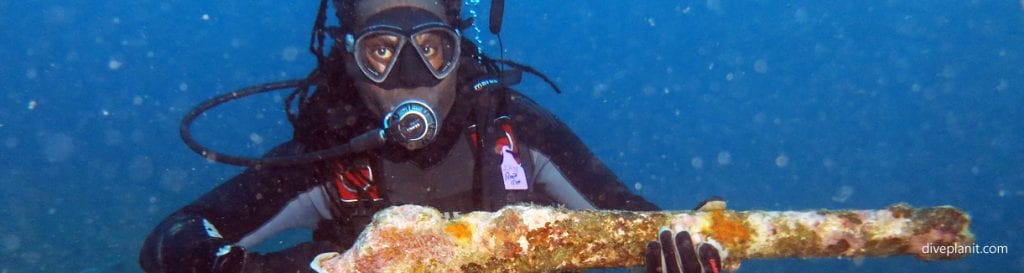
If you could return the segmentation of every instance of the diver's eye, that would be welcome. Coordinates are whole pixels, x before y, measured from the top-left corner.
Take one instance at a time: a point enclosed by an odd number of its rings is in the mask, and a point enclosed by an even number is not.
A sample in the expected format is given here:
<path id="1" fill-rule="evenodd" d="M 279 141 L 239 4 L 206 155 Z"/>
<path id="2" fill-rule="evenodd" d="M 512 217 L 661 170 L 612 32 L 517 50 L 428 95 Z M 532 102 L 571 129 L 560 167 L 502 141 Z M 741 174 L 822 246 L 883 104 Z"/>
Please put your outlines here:
<path id="1" fill-rule="evenodd" d="M 427 44 L 423 46 L 422 51 L 425 56 L 429 57 L 433 56 L 436 52 L 432 44 Z"/>
<path id="2" fill-rule="evenodd" d="M 390 59 L 393 55 L 393 51 L 389 48 L 385 47 L 378 47 L 377 49 L 373 51 L 374 55 L 375 58 L 381 60 L 386 60 Z"/>

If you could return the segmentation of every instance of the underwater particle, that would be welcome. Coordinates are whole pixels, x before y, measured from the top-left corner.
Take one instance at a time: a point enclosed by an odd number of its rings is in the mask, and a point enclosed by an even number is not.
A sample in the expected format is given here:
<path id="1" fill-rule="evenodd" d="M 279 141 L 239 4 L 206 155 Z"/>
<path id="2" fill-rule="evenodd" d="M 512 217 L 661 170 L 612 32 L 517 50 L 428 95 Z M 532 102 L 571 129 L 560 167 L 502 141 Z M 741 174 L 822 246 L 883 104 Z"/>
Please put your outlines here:
<path id="1" fill-rule="evenodd" d="M 288 62 L 292 62 L 296 60 L 296 59 L 299 54 L 299 49 L 293 46 L 288 46 L 288 47 L 283 48 L 281 53 L 282 59 Z"/>
<path id="2" fill-rule="evenodd" d="M 210 19 L 210 15 L 208 14 L 202 14 L 201 19 L 204 21 L 209 21 Z"/>
<path id="3" fill-rule="evenodd" d="M 707 0 L 706 3 L 706 5 L 709 10 L 716 11 L 720 11 L 721 9 L 721 1 L 719 0 Z"/>
<path id="4" fill-rule="evenodd" d="M 717 156 L 717 161 L 719 165 L 727 165 L 731 164 L 731 159 L 732 161 L 731 154 L 727 151 L 720 151 Z"/>
<path id="5" fill-rule="evenodd" d="M 11 136 L 6 139 L 4 145 L 5 143 L 5 147 L 10 149 L 15 148 L 17 147 L 19 143 L 19 139 L 16 137 Z"/>
<path id="6" fill-rule="evenodd" d="M 48 215 L 55 215 L 57 211 L 57 209 L 52 207 L 48 209 L 47 212 Z"/>
<path id="7" fill-rule="evenodd" d="M 35 79 L 38 75 L 38 71 L 34 68 L 28 68 L 25 73 L 25 77 L 30 80 Z"/>
<path id="8" fill-rule="evenodd" d="M 650 27 L 654 27 L 656 26 L 656 22 L 655 22 L 654 18 L 647 18 L 647 22 Z"/>
<path id="9" fill-rule="evenodd" d="M 999 82 L 995 88 L 998 91 L 1005 91 L 1008 89 L 1009 85 L 1008 81 L 1005 79 L 1000 79 Z"/>
<path id="10" fill-rule="evenodd" d="M 109 111 L 105 109 L 101 109 L 100 113 L 101 113 L 102 116 L 109 116 L 110 114 L 110 112 Z"/>
<path id="11" fill-rule="evenodd" d="M 642 88 L 642 93 L 645 95 L 649 96 L 655 94 L 656 91 L 655 87 L 651 86 L 646 86 Z"/>
<path id="12" fill-rule="evenodd" d="M 181 191 L 186 188 L 188 179 L 188 172 L 182 169 L 178 168 L 169 168 L 162 173 L 158 184 L 161 189 L 170 192 L 177 193 Z M 155 203 L 156 199 L 155 197 L 151 197 L 151 203 Z"/>
<path id="13" fill-rule="evenodd" d="M 132 100 L 132 104 L 136 106 L 139 106 L 143 104 L 144 102 L 144 98 L 140 96 L 134 96 Z"/>
<path id="14" fill-rule="evenodd" d="M 972 166 L 972 168 L 970 170 L 973 175 L 979 175 L 980 173 L 980 168 L 977 166 Z"/>
<path id="15" fill-rule="evenodd" d="M 761 112 L 754 115 L 753 120 L 756 123 L 763 123 L 767 120 L 767 116 L 765 113 Z"/>
<path id="16" fill-rule="evenodd" d="M 775 162 L 776 166 L 783 168 L 789 165 L 789 158 L 788 156 L 784 154 L 781 154 L 776 157 Z"/>
<path id="17" fill-rule="evenodd" d="M 866 258 L 860 257 L 856 257 L 858 258 L 853 258 L 852 261 L 854 265 L 854 266 L 859 267 L 863 266 L 865 259 Z"/>
<path id="18" fill-rule="evenodd" d="M 836 194 L 831 197 L 832 200 L 836 202 L 843 203 L 847 201 L 854 193 L 854 189 L 852 186 L 846 185 L 842 185 L 838 190 Z"/>
<path id="19" fill-rule="evenodd" d="M 807 13 L 806 8 L 802 7 L 794 11 L 794 16 L 793 14 L 794 20 L 798 23 L 806 23 L 808 18 L 808 14 Z"/>
<path id="20" fill-rule="evenodd" d="M 73 24 L 76 20 L 77 10 L 68 8 L 61 6 L 53 6 L 44 11 L 43 22 L 48 25 L 57 26 L 62 26 L 69 25 Z"/>
<path id="21" fill-rule="evenodd" d="M 920 92 L 922 89 L 921 85 L 917 83 L 913 83 L 915 84 L 912 84 L 911 89 L 912 92 Z"/>
<path id="22" fill-rule="evenodd" d="M 153 175 L 155 169 L 154 165 L 152 161 L 148 156 L 135 156 L 130 162 L 127 168 L 127 174 L 129 181 L 137 182 L 141 182 L 146 181 Z"/>
<path id="23" fill-rule="evenodd" d="M 735 75 L 731 72 L 726 74 L 725 79 L 728 81 L 733 81 L 735 79 Z"/>
<path id="24" fill-rule="evenodd" d="M 702 169 L 704 164 L 703 161 L 703 159 L 699 157 L 693 157 L 690 162 L 692 167 L 696 169 Z"/>
<path id="25" fill-rule="evenodd" d="M 943 78 L 950 79 L 956 77 L 957 73 L 956 69 L 952 66 L 951 65 L 948 65 L 944 66 L 940 74 Z"/>
<path id="26" fill-rule="evenodd" d="M 605 95 L 609 90 L 609 86 L 606 84 L 602 83 L 598 83 L 592 87 L 592 94 L 591 96 L 595 98 L 599 98 Z"/>
<path id="27" fill-rule="evenodd" d="M 66 160 L 71 157 L 75 150 L 73 138 L 63 133 L 56 133 L 54 134 L 44 135 L 40 140 L 40 146 L 42 146 L 43 154 L 48 162 L 54 163 L 55 162 L 60 162 Z"/>
<path id="28" fill-rule="evenodd" d="M 830 158 L 826 158 L 822 160 L 822 165 L 827 169 L 831 169 L 835 167 L 835 161 Z"/>
<path id="29" fill-rule="evenodd" d="M 256 133 L 252 133 L 249 135 L 249 139 L 255 144 L 260 144 L 263 142 L 264 138 L 260 135 Z"/>
<path id="30" fill-rule="evenodd" d="M 119 24 L 121 23 L 121 19 L 118 17 L 113 17 L 111 21 L 114 24 Z"/>
<path id="31" fill-rule="evenodd" d="M 27 105 L 27 109 L 30 110 L 35 110 L 38 104 L 35 100 L 30 100 Z"/>
<path id="32" fill-rule="evenodd" d="M 997 195 L 1000 197 L 1004 197 L 1006 196 L 1008 192 L 1004 189 L 1000 189 L 999 191 L 998 189 Z"/>
<path id="33" fill-rule="evenodd" d="M 103 133 L 104 137 L 104 143 L 109 146 L 113 146 L 118 145 L 122 142 L 123 136 L 121 132 L 118 130 L 111 129 L 107 130 Z"/>
<path id="34" fill-rule="evenodd" d="M 0 253 L 8 254 L 12 253 L 16 251 L 20 248 L 21 244 L 21 238 L 13 234 L 4 234 L 0 239 L 0 246 L 2 246 Z"/>
<path id="35" fill-rule="evenodd" d="M 108 62 L 108 66 L 110 70 L 116 70 L 120 69 L 123 65 L 124 64 L 120 61 L 116 59 L 112 59 Z"/>
<path id="36" fill-rule="evenodd" d="M 754 62 L 753 67 L 754 71 L 761 74 L 767 73 L 769 69 L 766 61 L 762 59 L 759 59 Z"/>
<path id="37" fill-rule="evenodd" d="M 684 14 L 688 14 L 691 12 L 692 8 L 693 7 L 687 6 L 684 8 L 682 8 L 678 6 L 676 8 L 677 13 L 678 12 L 680 12 Z"/>
<path id="38" fill-rule="evenodd" d="M 182 83 L 179 84 L 178 89 L 183 92 L 187 91 L 189 87 L 187 83 L 182 82 Z"/>
<path id="39" fill-rule="evenodd" d="M 642 184 L 638 182 L 634 184 L 634 189 L 638 191 L 642 189 Z"/>

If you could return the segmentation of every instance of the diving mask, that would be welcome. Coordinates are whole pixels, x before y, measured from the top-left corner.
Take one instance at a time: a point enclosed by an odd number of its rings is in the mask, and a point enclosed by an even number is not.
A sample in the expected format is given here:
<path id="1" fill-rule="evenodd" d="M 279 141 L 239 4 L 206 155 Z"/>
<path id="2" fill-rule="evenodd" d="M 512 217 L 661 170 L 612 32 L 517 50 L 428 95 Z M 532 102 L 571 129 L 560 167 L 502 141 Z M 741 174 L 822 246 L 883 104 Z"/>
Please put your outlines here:
<path id="1" fill-rule="evenodd" d="M 407 44 L 411 45 L 433 76 L 437 79 L 443 79 L 456 69 L 460 52 L 460 35 L 458 31 L 440 22 L 430 22 L 413 27 L 411 31 L 407 31 L 400 27 L 388 25 L 375 25 L 364 30 L 355 38 L 350 34 L 346 36 L 346 50 L 352 53 L 359 68 L 367 78 L 376 83 L 383 83 L 395 66 L 400 55 Z"/>

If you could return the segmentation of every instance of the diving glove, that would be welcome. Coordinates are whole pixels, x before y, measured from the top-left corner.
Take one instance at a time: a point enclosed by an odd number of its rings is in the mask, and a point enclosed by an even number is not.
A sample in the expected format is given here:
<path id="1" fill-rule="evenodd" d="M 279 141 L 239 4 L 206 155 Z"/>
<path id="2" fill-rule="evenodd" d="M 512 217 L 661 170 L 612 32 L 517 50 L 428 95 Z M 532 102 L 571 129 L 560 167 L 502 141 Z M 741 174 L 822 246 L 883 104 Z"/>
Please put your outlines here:
<path id="1" fill-rule="evenodd" d="M 648 243 L 645 255 L 645 265 L 648 273 L 718 273 L 722 270 L 722 266 L 718 248 L 710 244 L 702 242 L 695 246 L 688 231 L 681 231 L 674 234 L 671 230 L 664 228 L 659 232 L 657 240 Z M 695 210 L 701 211 L 720 210 L 725 210 L 725 200 L 719 197 L 712 197 L 700 204 Z"/>

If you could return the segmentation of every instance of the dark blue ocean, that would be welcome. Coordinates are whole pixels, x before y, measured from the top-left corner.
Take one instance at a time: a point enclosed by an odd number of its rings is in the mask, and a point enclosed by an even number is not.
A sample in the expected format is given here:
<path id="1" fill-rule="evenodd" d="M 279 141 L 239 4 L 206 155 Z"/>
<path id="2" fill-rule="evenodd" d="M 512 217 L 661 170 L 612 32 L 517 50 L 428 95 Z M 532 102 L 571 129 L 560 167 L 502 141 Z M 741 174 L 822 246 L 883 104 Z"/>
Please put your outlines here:
<path id="1" fill-rule="evenodd" d="M 887 258 L 747 261 L 739 272 L 1024 272 L 1024 44 L 1024 2 L 987 0 L 885 1 L 602 1 L 508 1 L 502 38 L 507 58 L 534 66 L 553 78 L 565 92 L 559 96 L 534 77 L 517 87 L 548 108 L 572 128 L 632 189 L 667 209 L 688 209 L 709 196 L 724 196 L 733 209 L 786 210 L 830 208 L 882 208 L 901 201 L 916 206 L 953 205 L 971 213 L 978 245 L 1008 246 L 1008 254 L 977 254 L 956 261 L 924 262 L 907 257 Z M 0 272 L 139 272 L 136 256 L 146 234 L 164 217 L 242 169 L 210 162 L 186 149 L 178 135 L 178 122 L 192 106 L 217 94 L 250 85 L 306 76 L 316 64 L 306 49 L 318 1 L 39 1 L 0 1 L 0 239 Z M 290 137 L 291 129 L 282 112 L 283 92 L 258 96 L 215 110 L 196 124 L 196 136 L 206 144 L 239 154 L 258 155 Z M 295 231 L 265 244 L 264 249 L 282 248 L 309 234 Z M 478 37 L 491 56 L 499 53 L 495 37 L 485 32 Z M 489 0 L 464 9 L 486 16 Z"/>

